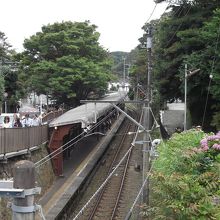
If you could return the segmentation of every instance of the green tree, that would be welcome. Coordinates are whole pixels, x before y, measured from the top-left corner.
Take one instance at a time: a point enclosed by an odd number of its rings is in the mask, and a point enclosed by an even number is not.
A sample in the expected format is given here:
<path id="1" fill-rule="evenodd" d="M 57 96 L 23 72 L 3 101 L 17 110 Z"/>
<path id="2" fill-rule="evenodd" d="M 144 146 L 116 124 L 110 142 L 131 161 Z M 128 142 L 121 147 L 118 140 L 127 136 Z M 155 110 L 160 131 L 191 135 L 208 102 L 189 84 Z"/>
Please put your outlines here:
<path id="1" fill-rule="evenodd" d="M 92 92 L 99 95 L 104 93 L 107 88 L 107 83 L 110 79 L 110 61 L 108 52 L 103 49 L 98 42 L 99 34 L 96 30 L 96 26 L 91 24 L 87 21 L 83 22 L 66 22 L 50 24 L 42 27 L 42 31 L 37 33 L 24 41 L 24 45 L 25 51 L 20 56 L 22 63 L 23 72 L 26 77 L 27 90 L 48 95 L 59 104 L 64 102 L 70 106 L 78 105 L 80 99 L 85 99 Z"/>
<path id="2" fill-rule="evenodd" d="M 15 112 L 16 110 L 16 105 L 18 100 L 17 89 L 17 73 L 15 70 L 15 64 L 14 59 L 15 51 L 11 49 L 11 45 L 7 42 L 7 38 L 3 32 L 0 32 L 0 102 L 1 102 L 6 99 L 7 103 L 7 110 L 10 112 Z M 7 97 L 4 97 L 4 94 L 7 94 Z"/>
<path id="3" fill-rule="evenodd" d="M 199 61 L 200 57 L 196 54 L 207 46 L 207 42 L 201 36 L 200 31 L 206 22 L 212 18 L 214 9 L 220 6 L 219 2 L 214 0 L 208 1 L 209 0 L 197 1 L 183 1 L 178 5 L 170 5 L 171 10 L 162 17 L 157 25 L 155 34 L 154 67 L 154 73 L 159 91 L 163 100 L 171 102 L 179 98 L 183 100 L 184 94 L 184 63 L 188 64 L 189 69 L 202 68 L 203 63 Z M 194 106 L 199 106 L 204 107 L 206 101 L 208 74 L 207 72 L 201 71 L 199 75 L 191 78 L 188 88 L 189 89 L 188 102 L 193 121 L 193 124 L 202 124 L 203 112 L 202 110 Z M 211 108 L 207 108 L 207 115 L 212 115 Z M 209 124 L 210 120 L 207 120 L 207 124 Z M 208 57 L 205 59 L 211 61 Z M 214 55 L 208 54 L 212 56 Z M 210 102 L 209 106 L 211 106 Z"/>
<path id="4" fill-rule="evenodd" d="M 192 83 L 188 92 L 191 98 L 189 101 L 192 111 L 198 103 L 197 99 L 200 93 L 204 98 L 205 102 L 209 91 L 209 95 L 207 101 L 207 105 L 206 112 L 202 111 L 204 118 L 205 122 L 209 124 L 212 117 L 214 113 L 214 118 L 212 124 L 219 129 L 220 127 L 219 121 L 220 117 L 220 108 L 219 104 L 220 98 L 220 66 L 219 62 L 220 58 L 220 28 L 219 24 L 220 20 L 220 9 L 217 9 L 214 13 L 213 17 L 209 21 L 205 22 L 199 33 L 198 40 L 203 43 L 203 47 L 199 50 L 186 57 L 186 62 L 190 63 L 193 66 L 197 66 L 201 69 L 199 74 L 194 78 Z M 212 78 L 210 82 L 210 80 L 210 74 Z"/>

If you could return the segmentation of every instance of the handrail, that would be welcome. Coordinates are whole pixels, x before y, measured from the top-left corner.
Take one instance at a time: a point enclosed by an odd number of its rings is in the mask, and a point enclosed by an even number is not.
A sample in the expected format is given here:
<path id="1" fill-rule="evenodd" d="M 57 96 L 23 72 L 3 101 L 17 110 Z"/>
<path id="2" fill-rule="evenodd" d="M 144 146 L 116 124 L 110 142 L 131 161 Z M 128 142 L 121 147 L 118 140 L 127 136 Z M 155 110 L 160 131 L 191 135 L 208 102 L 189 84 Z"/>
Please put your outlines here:
<path id="1" fill-rule="evenodd" d="M 53 120 L 53 119 L 58 117 L 64 113 L 64 110 L 58 110 L 56 111 L 52 111 L 46 114 L 42 119 L 42 123 L 49 122 Z"/>

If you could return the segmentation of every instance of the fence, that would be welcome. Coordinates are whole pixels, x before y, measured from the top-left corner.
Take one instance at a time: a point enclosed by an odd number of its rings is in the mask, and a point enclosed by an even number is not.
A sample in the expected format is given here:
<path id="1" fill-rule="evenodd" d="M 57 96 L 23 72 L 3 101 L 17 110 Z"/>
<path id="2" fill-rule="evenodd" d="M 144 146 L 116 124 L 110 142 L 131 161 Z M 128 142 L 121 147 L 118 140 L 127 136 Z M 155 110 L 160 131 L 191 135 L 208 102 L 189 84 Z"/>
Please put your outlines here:
<path id="1" fill-rule="evenodd" d="M 20 128 L 4 128 L 0 129 L 0 154 L 4 154 L 21 150 L 28 149 L 34 146 L 37 146 L 47 141 L 48 141 L 48 125 L 45 125 L 41 126 L 30 127 Z"/>

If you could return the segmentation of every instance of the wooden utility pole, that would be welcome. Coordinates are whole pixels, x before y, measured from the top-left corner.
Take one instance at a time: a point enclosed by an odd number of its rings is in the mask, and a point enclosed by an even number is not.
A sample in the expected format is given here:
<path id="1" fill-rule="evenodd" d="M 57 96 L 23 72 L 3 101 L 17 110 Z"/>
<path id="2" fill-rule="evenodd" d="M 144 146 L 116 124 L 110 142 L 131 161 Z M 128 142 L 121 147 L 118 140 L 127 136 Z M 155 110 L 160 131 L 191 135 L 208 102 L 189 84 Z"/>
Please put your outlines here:
<path id="1" fill-rule="evenodd" d="M 34 163 L 30 161 L 24 160 L 23 160 L 16 163 L 13 170 L 14 175 L 14 179 L 13 188 L 18 189 L 23 189 L 27 192 L 24 198 L 14 198 L 14 201 L 12 205 L 12 209 L 13 213 L 12 216 L 12 220 L 34 220 L 35 218 L 35 214 L 34 197 L 33 192 L 35 185 L 35 170 Z M 30 192 L 27 191 L 30 190 Z"/>

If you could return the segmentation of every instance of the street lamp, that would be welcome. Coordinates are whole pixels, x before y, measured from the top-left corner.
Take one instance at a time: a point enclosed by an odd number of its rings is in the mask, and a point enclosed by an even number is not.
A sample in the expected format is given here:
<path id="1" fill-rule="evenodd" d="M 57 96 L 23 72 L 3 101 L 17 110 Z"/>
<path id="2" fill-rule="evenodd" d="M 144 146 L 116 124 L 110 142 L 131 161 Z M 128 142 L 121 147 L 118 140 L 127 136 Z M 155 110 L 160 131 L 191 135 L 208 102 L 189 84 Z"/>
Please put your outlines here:
<path id="1" fill-rule="evenodd" d="M 184 102 L 185 100 L 184 111 L 184 131 L 188 130 L 187 129 L 187 112 L 186 114 L 187 110 L 187 78 L 188 78 L 197 73 L 201 70 L 199 69 L 197 69 L 193 71 L 188 71 L 187 68 L 187 64 L 185 64 L 185 98 Z"/>

